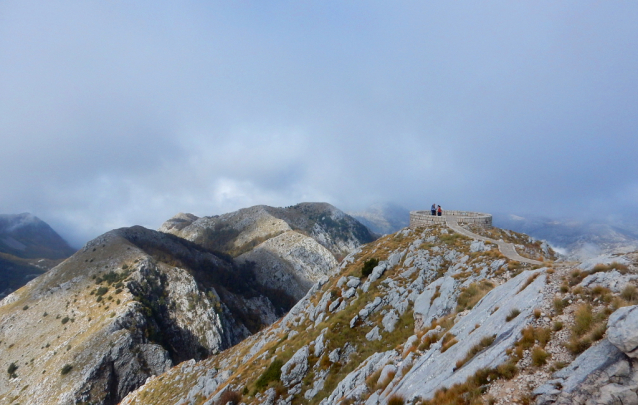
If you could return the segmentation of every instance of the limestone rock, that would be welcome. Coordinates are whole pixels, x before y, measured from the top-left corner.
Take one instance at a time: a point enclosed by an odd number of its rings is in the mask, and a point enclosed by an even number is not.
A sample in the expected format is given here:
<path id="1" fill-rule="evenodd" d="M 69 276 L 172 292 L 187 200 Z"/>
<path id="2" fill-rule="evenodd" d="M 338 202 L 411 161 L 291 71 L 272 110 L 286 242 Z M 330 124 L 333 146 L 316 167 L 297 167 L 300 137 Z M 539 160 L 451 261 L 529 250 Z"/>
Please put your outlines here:
<path id="1" fill-rule="evenodd" d="M 607 336 L 610 342 L 619 349 L 632 358 L 638 358 L 638 326 L 638 306 L 621 307 L 613 313 L 609 318 Z"/>
<path id="2" fill-rule="evenodd" d="M 385 331 L 389 332 L 393 332 L 395 328 L 395 326 L 399 319 L 399 317 L 395 310 L 391 310 L 386 314 L 382 320 L 382 324 Z"/>
<path id="3" fill-rule="evenodd" d="M 597 272 L 586 277 L 580 284 L 582 286 L 588 288 L 592 288 L 596 286 L 601 286 L 609 289 L 615 293 L 619 293 L 632 281 L 638 279 L 638 276 L 634 275 L 623 275 L 615 269 L 609 272 Z"/>
<path id="4" fill-rule="evenodd" d="M 423 292 L 419 295 L 414 304 L 415 329 L 421 329 L 428 326 L 434 318 L 439 318 L 448 314 L 456 307 L 456 298 L 458 295 L 458 290 L 456 287 L 458 283 L 453 277 L 447 276 L 438 279 L 427 286 Z"/>
<path id="5" fill-rule="evenodd" d="M 517 340 L 520 333 L 531 317 L 533 309 L 542 299 L 541 288 L 546 281 L 542 270 L 526 271 L 490 291 L 472 310 L 472 315 L 461 318 L 449 331 L 458 342 L 442 353 L 440 349 L 441 341 L 437 342 L 417 360 L 412 368 L 391 392 L 402 395 L 407 399 L 417 397 L 428 398 L 438 389 L 463 382 L 480 368 L 495 367 L 507 360 L 505 351 Z M 460 369 L 455 369 L 456 362 L 464 357 L 469 350 L 483 338 L 495 334 L 496 338 L 493 344 L 474 357 Z M 521 314 L 507 323 L 506 318 L 513 308 L 520 310 Z M 542 273 L 523 290 L 519 291 L 529 278 L 536 272 Z M 476 324 L 481 325 L 475 329 Z"/>
<path id="6" fill-rule="evenodd" d="M 308 346 L 304 346 L 295 353 L 291 359 L 282 366 L 281 373 L 281 380 L 286 387 L 289 387 L 299 383 L 307 373 L 309 367 L 308 362 L 309 350 Z"/>
<path id="7" fill-rule="evenodd" d="M 366 334 L 366 338 L 368 341 L 381 340 L 382 338 L 379 332 L 379 330 L 378 326 L 375 326 L 371 331 Z"/>

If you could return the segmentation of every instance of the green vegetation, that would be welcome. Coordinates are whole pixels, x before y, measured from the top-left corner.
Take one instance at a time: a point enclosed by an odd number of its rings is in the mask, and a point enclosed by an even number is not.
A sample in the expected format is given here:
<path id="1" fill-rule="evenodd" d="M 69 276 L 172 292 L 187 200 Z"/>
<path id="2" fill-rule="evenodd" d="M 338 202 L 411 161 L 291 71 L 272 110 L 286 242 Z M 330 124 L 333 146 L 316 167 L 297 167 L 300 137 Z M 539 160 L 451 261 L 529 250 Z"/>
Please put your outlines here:
<path id="1" fill-rule="evenodd" d="M 109 288 L 104 286 L 101 286 L 96 290 L 95 295 L 98 297 L 100 297 L 106 294 L 109 290 Z"/>
<path id="2" fill-rule="evenodd" d="M 7 373 L 9 374 L 9 378 L 17 378 L 17 376 L 16 372 L 18 368 L 18 367 L 15 363 L 11 363 L 8 368 Z"/>
<path id="3" fill-rule="evenodd" d="M 64 317 L 61 321 L 62 324 L 66 324 L 70 319 L 67 315 L 66 317 Z"/>
<path id="4" fill-rule="evenodd" d="M 279 359 L 274 359 L 268 367 L 255 383 L 255 387 L 260 391 L 264 390 L 271 382 L 275 381 L 279 381 L 281 374 L 281 369 L 283 365 L 283 361 Z"/>
<path id="5" fill-rule="evenodd" d="M 379 263 L 379 259 L 375 258 L 370 258 L 364 262 L 361 272 L 362 273 L 362 277 L 367 277 L 371 274 L 373 270 Z"/>
<path id="6" fill-rule="evenodd" d="M 568 300 L 559 298 L 555 298 L 553 301 L 553 306 L 555 311 L 557 315 L 562 315 L 564 310 L 569 304 Z"/>
<path id="7" fill-rule="evenodd" d="M 73 366 L 68 364 L 66 364 L 62 367 L 61 371 L 61 375 L 65 375 L 69 373 L 73 368 Z"/>

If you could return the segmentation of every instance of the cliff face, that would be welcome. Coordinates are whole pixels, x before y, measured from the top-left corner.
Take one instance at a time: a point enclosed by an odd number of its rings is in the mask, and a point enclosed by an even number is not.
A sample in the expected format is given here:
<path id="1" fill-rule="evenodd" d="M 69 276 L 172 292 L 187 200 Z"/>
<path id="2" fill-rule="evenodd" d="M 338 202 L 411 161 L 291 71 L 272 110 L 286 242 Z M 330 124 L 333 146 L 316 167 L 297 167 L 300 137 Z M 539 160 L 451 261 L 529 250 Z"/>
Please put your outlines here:
<path id="1" fill-rule="evenodd" d="M 339 260 L 361 245 L 375 239 L 366 227 L 336 208 L 326 203 L 303 203 L 291 207 L 279 208 L 264 206 L 257 206 L 218 216 L 198 218 L 190 214 L 179 214 L 162 225 L 160 231 L 176 235 L 210 249 L 230 254 L 238 259 L 239 263 L 254 263 L 258 283 L 280 290 L 290 297 L 289 302 L 293 302 L 301 298 L 312 285 L 320 278 L 328 275 L 337 264 Z"/>
<path id="2" fill-rule="evenodd" d="M 160 374 L 179 362 L 190 359 L 200 359 L 228 348 L 275 321 L 282 314 L 276 310 L 267 295 L 278 296 L 260 287 L 250 267 L 238 265 L 229 257 L 212 253 L 201 247 L 177 237 L 138 227 L 114 230 L 93 240 L 77 253 L 50 271 L 4 299 L 0 304 L 0 369 L 8 371 L 0 374 L 0 403 L 59 404 L 89 403 L 116 404 L 130 391 L 141 385 L 148 377 Z"/>
<path id="3" fill-rule="evenodd" d="M 316 283 L 283 319 L 237 345 L 209 359 L 184 363 L 153 379 L 124 399 L 123 404 L 213 404 L 230 402 L 252 404 L 385 404 L 389 403 L 426 404 L 594 403 L 599 404 L 635 403 L 638 377 L 636 359 L 638 332 L 634 321 L 638 300 L 638 253 L 603 257 L 588 263 L 550 262 L 534 267 L 506 259 L 490 244 L 465 238 L 443 227 L 436 226 L 414 230 L 404 230 L 357 249 L 340 264 L 339 272 Z M 535 257 L 545 255 L 542 244 L 527 246 Z"/>

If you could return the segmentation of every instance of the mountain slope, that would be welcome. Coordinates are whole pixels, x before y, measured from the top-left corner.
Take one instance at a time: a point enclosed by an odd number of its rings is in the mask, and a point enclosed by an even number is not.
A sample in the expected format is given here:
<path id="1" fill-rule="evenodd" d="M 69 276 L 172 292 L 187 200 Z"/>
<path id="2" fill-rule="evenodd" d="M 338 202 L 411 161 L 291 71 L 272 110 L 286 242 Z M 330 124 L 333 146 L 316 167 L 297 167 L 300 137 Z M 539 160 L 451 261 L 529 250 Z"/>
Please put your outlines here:
<path id="1" fill-rule="evenodd" d="M 219 216 L 199 218 L 191 214 L 179 214 L 164 223 L 158 230 L 176 235 L 210 249 L 230 254 L 241 263 L 254 263 L 259 282 L 285 291 L 297 300 L 304 296 L 306 292 L 318 279 L 327 275 L 337 265 L 338 261 L 360 245 L 374 240 L 374 235 L 364 226 L 351 217 L 327 203 L 302 203 L 290 207 L 278 208 L 261 205 L 243 209 Z"/>
<path id="2" fill-rule="evenodd" d="M 202 361 L 185 363 L 150 381 L 124 399 L 123 404 L 224 404 L 229 400 L 251 404 L 388 404 L 392 398 L 394 404 L 495 404 L 532 403 L 536 397 L 541 404 L 566 403 L 631 403 L 638 398 L 638 375 L 633 358 L 638 334 L 634 322 L 638 308 L 638 253 L 615 257 L 615 261 L 607 264 L 548 263 L 546 267 L 534 269 L 501 256 L 491 245 L 465 238 L 437 225 L 417 230 L 405 230 L 362 247 L 342 262 L 340 273 L 321 281 L 279 322 L 218 355 Z M 370 273 L 362 272 L 371 258 L 380 260 Z M 534 255 L 543 255 L 541 248 Z"/>
<path id="3" fill-rule="evenodd" d="M 50 271 L 26 285 L 0 302 L 0 369 L 13 371 L 0 374 L 0 403 L 59 404 L 89 403 L 100 404 L 115 404 L 131 390 L 142 384 L 148 377 L 162 373 L 174 364 L 192 358 L 199 359 L 226 349 L 274 321 L 282 314 L 272 303 L 281 301 L 282 293 L 273 289 L 266 289 L 256 282 L 251 267 L 238 265 L 229 257 L 213 253 L 184 239 L 139 227 L 112 230 L 90 242 L 80 251 Z"/>

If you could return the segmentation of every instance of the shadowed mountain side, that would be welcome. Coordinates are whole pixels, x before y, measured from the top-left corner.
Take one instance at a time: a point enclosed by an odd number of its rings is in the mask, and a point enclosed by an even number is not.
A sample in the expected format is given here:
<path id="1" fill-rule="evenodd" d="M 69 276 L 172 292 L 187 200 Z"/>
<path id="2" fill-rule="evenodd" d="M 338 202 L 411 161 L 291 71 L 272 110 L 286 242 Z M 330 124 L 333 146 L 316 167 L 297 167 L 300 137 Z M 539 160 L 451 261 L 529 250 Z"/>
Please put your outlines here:
<path id="1" fill-rule="evenodd" d="M 297 300 L 301 298 L 315 282 L 335 268 L 340 260 L 359 246 L 374 240 L 374 236 L 368 229 L 353 218 L 327 203 L 302 203 L 291 207 L 279 208 L 264 206 L 255 206 L 219 216 L 198 218 L 191 214 L 179 214 L 169 220 L 161 226 L 160 231 L 173 234 L 198 244 L 206 248 L 224 252 L 238 258 L 238 262 L 254 266 L 257 281 L 263 286 L 284 291 Z"/>
<path id="2" fill-rule="evenodd" d="M 262 243 L 250 251 L 236 258 L 239 264 L 248 261 L 254 262 L 257 267 L 255 273 L 258 281 L 262 284 L 285 291 L 297 300 L 301 299 L 315 282 L 328 275 L 338 264 L 332 254 L 315 240 L 294 231 L 287 231 Z"/>
<path id="3" fill-rule="evenodd" d="M 27 213 L 15 215 L 0 215 L 0 252 L 7 253 L 20 258 L 30 258 L 63 259 L 68 257 L 74 253 L 75 249 L 71 248 L 50 226 L 36 217 Z"/>
<path id="4" fill-rule="evenodd" d="M 0 215 L 0 299 L 24 285 L 30 280 L 47 271 L 75 252 L 50 226 L 31 214 L 25 213 L 17 215 Z"/>
<path id="5" fill-rule="evenodd" d="M 229 256 L 217 254 L 184 239 L 137 226 L 111 231 L 93 240 L 70 258 L 9 296 L 0 302 L 0 368 L 7 370 L 17 366 L 13 374 L 0 373 L 0 402 L 9 403 L 12 398 L 17 402 L 33 404 L 70 404 L 75 403 L 114 404 L 152 375 L 157 375 L 179 362 L 193 358 L 200 359 L 228 348 L 273 322 L 287 309 L 281 302 L 295 303 L 282 292 L 264 288 L 256 281 L 250 265 L 237 265 Z M 278 303 L 279 311 L 274 308 L 268 296 Z"/>

